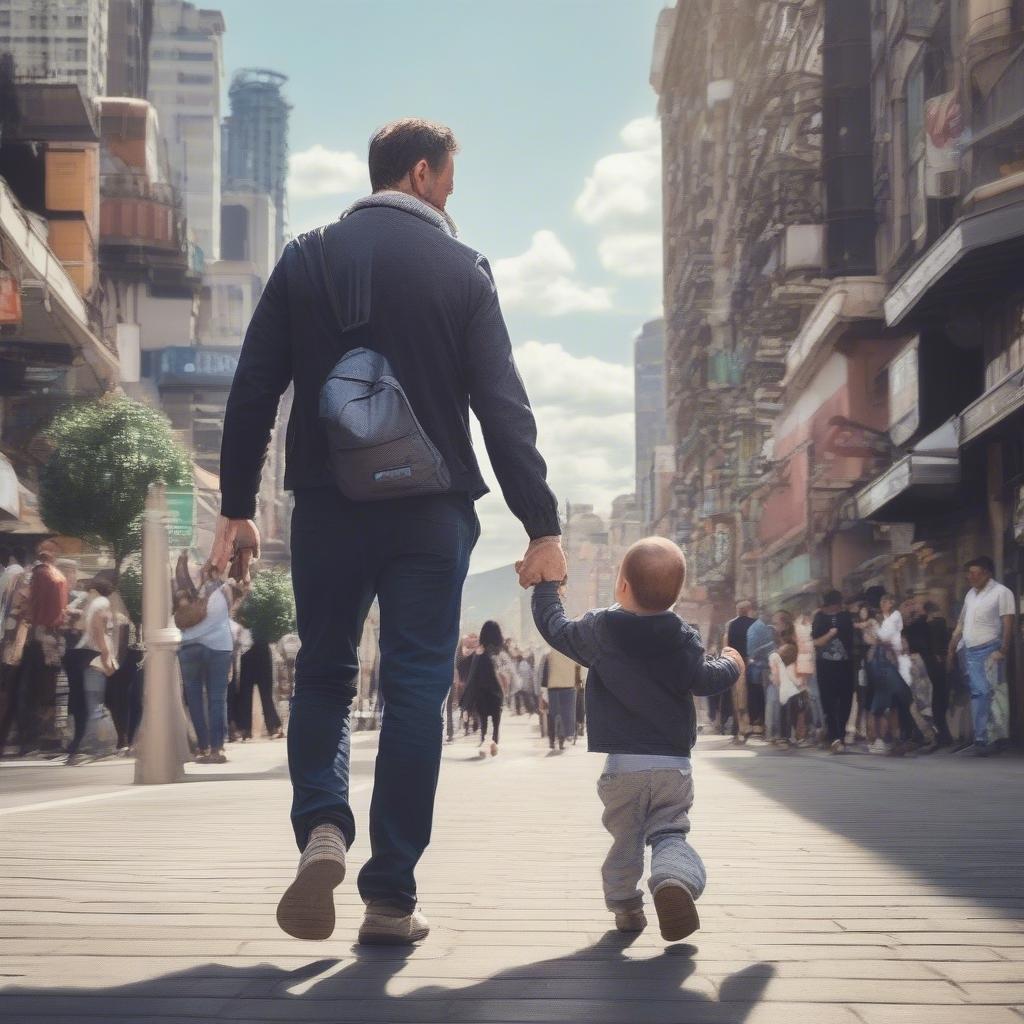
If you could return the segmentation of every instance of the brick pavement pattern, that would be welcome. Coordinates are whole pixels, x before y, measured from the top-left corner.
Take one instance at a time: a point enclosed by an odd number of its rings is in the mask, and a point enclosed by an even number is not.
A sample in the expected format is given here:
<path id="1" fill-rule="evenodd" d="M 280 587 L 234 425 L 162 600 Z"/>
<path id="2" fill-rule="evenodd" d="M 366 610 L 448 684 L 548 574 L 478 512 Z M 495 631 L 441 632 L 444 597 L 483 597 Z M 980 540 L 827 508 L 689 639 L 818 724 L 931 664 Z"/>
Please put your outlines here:
<path id="1" fill-rule="evenodd" d="M 578 747 L 553 758 L 526 719 L 509 717 L 500 757 L 481 762 L 472 737 L 446 749 L 434 839 L 419 872 L 422 903 L 434 929 L 428 941 L 411 952 L 354 945 L 362 907 L 350 880 L 338 891 L 338 930 L 326 943 L 290 941 L 274 924 L 275 903 L 297 862 L 287 818 L 289 791 L 276 746 L 272 770 L 248 771 L 234 763 L 198 773 L 188 783 L 49 807 L 46 802 L 0 817 L 0 1020 L 38 1024 L 89 1021 L 178 1024 L 213 1021 L 534 1022 L 741 1024 L 1020 1024 L 1024 1021 L 1024 832 L 1019 815 L 1024 761 L 1012 758 L 982 761 L 944 756 L 906 761 L 858 756 L 835 757 L 731 748 L 717 737 L 698 745 L 692 839 L 708 866 L 709 884 L 700 906 L 703 927 L 690 944 L 666 945 L 653 923 L 639 939 L 617 935 L 603 906 L 598 869 L 607 847 L 594 785 L 601 760 Z M 370 786 L 362 780 L 353 797 L 363 831 L 352 853 L 351 881 L 365 854 L 365 816 Z"/>

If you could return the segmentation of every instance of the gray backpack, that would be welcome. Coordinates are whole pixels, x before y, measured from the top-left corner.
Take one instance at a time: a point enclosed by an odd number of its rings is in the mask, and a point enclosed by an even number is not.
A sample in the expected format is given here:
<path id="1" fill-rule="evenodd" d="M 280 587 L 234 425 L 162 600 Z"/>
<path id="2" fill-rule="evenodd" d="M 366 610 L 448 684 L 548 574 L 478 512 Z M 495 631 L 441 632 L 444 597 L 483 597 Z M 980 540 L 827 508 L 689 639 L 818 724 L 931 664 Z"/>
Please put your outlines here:
<path id="1" fill-rule="evenodd" d="M 422 496 L 448 492 L 451 486 L 450 472 L 443 458 L 421 426 L 402 387 L 386 357 L 365 347 L 347 351 L 332 369 L 322 387 L 319 399 L 319 418 L 327 436 L 329 466 L 336 486 L 350 500 L 361 502 Z M 341 332 L 346 329 L 333 285 L 321 232 L 320 239 L 324 278 L 334 314 Z"/>

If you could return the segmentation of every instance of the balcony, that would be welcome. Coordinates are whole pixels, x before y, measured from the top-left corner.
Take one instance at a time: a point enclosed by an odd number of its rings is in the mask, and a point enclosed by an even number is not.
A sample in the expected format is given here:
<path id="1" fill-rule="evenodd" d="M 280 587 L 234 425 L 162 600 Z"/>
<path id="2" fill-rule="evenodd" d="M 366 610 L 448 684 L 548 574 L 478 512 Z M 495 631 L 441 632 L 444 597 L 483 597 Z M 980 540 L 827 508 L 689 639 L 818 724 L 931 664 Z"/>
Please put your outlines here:
<path id="1" fill-rule="evenodd" d="M 713 533 L 703 537 L 698 541 L 694 553 L 695 572 L 698 582 L 704 585 L 720 584 L 729 581 L 733 577 L 734 555 L 734 547 L 732 530 L 719 528 Z"/>
<path id="2" fill-rule="evenodd" d="M 720 350 L 707 354 L 707 383 L 709 388 L 716 389 L 733 388 L 738 387 L 742 383 L 745 360 L 737 353 Z"/>
<path id="3" fill-rule="evenodd" d="M 180 230 L 181 208 L 177 193 L 171 186 L 164 184 L 153 184 L 140 175 L 124 174 L 101 175 L 101 204 L 100 235 L 102 245 L 131 245 L 184 255 Z"/>

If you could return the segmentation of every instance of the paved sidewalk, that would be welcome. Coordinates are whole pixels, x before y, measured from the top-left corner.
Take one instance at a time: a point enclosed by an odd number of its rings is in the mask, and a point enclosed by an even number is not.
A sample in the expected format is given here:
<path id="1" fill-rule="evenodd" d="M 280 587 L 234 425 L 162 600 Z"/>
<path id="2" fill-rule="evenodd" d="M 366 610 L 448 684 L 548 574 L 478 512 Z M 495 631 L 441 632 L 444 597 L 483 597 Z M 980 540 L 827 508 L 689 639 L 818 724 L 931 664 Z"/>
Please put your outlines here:
<path id="1" fill-rule="evenodd" d="M 730 748 L 717 738 L 700 744 L 693 840 L 709 867 L 709 887 L 701 904 L 702 928 L 692 945 L 665 946 L 653 926 L 634 942 L 610 932 L 597 872 L 606 847 L 594 785 L 601 760 L 578 747 L 552 758 L 525 719 L 509 718 L 501 756 L 480 762 L 470 739 L 446 748 L 435 838 L 420 871 L 421 897 L 435 930 L 415 952 L 359 949 L 353 944 L 361 910 L 352 883 L 338 891 L 338 931 L 327 943 L 294 942 L 276 929 L 273 910 L 297 859 L 287 823 L 289 790 L 281 769 L 245 773 L 227 765 L 178 786 L 127 789 L 91 802 L 37 803 L 0 818 L 0 1020 L 22 1022 L 122 1021 L 134 1024 L 228 1021 L 520 1022 L 783 1024 L 1023 1024 L 1024 1012 L 1024 828 L 1019 820 L 1024 761 L 937 757 L 907 761 L 862 757 L 822 757 Z M 355 782 L 354 802 L 364 828 L 370 781 Z M 351 880 L 367 849 L 362 835 L 352 853 Z"/>

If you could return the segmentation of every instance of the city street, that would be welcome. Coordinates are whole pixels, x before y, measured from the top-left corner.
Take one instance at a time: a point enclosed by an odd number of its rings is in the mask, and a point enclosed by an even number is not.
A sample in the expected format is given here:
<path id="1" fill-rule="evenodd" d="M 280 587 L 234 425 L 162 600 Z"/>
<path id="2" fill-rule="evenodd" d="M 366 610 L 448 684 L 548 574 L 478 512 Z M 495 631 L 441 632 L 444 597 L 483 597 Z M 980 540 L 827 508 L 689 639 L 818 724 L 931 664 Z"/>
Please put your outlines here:
<path id="1" fill-rule="evenodd" d="M 275 927 L 274 903 L 295 869 L 282 742 L 231 747 L 231 764 L 190 769 L 188 783 L 156 788 L 131 787 L 126 763 L 83 768 L 0 766 L 0 1020 L 21 1022 L 122 1021 L 443 1021 L 716 1022 L 998 1024 L 1024 1021 L 1024 835 L 1018 815 L 1024 760 L 1007 757 L 985 761 L 945 755 L 909 760 L 738 749 L 715 737 L 699 743 L 693 840 L 708 865 L 709 887 L 700 906 L 703 926 L 691 945 L 665 946 L 653 925 L 635 941 L 613 932 L 601 898 L 598 870 L 606 846 L 594 784 L 601 762 L 580 746 L 550 757 L 533 720 L 509 718 L 500 757 L 480 762 L 471 738 L 446 748 L 434 841 L 420 870 L 421 899 L 434 931 L 414 952 L 355 946 L 360 907 L 353 880 L 367 848 L 362 835 L 352 853 L 349 879 L 338 892 L 339 928 L 323 944 L 292 941 Z M 355 740 L 354 804 L 364 828 L 375 736 L 361 733 Z"/>

